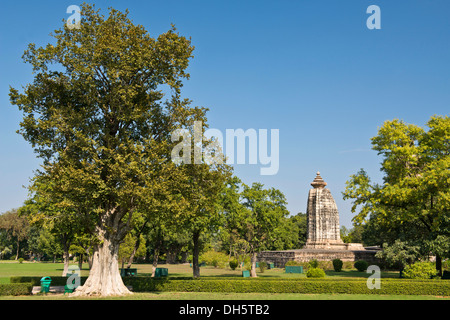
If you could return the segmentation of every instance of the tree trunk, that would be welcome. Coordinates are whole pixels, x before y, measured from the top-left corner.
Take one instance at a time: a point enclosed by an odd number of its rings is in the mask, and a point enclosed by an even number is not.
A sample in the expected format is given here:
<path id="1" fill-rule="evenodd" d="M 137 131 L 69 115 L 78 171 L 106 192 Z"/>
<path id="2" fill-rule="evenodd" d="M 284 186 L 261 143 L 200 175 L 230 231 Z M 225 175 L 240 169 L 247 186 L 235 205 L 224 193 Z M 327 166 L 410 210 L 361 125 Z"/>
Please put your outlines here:
<path id="1" fill-rule="evenodd" d="M 20 242 L 18 238 L 17 243 L 17 247 L 15 260 L 18 260 L 19 256 Z"/>
<path id="2" fill-rule="evenodd" d="M 199 242 L 200 232 L 196 229 L 193 233 L 193 259 L 192 263 L 193 271 L 193 277 L 195 278 L 199 278 L 200 276 L 199 257 L 200 246 Z"/>
<path id="3" fill-rule="evenodd" d="M 255 252 L 253 252 L 251 258 L 251 277 L 257 277 L 256 271 L 256 267 L 257 253 Z"/>
<path id="4" fill-rule="evenodd" d="M 81 273 L 83 261 L 83 254 L 79 254 L 79 257 L 78 266 Z M 81 276 L 81 275 L 82 274 L 78 275 Z"/>
<path id="5" fill-rule="evenodd" d="M 119 271 L 119 263 L 118 259 L 119 241 L 117 240 L 107 238 L 103 238 L 103 242 L 94 247 L 93 262 L 88 278 L 83 286 L 78 287 L 74 293 L 75 296 L 88 296 L 95 295 L 108 296 L 132 294 L 124 284 Z"/>
<path id="6" fill-rule="evenodd" d="M 65 244 L 64 249 L 63 256 L 64 266 L 62 274 L 63 278 L 64 277 L 67 275 L 69 266 L 70 258 L 68 248 Z"/>
<path id="7" fill-rule="evenodd" d="M 440 255 L 436 254 L 436 269 L 438 273 L 438 276 L 442 277 L 442 259 Z"/>
<path id="8" fill-rule="evenodd" d="M 156 248 L 155 246 L 154 252 L 152 266 L 152 273 L 151 277 L 154 277 L 155 275 L 155 271 L 157 267 L 158 263 L 159 255 L 159 251 L 160 249 L 158 245 Z"/>
<path id="9" fill-rule="evenodd" d="M 127 268 L 131 268 L 131 266 L 132 264 L 137 251 L 140 245 L 140 237 L 139 235 L 136 241 L 134 246 L 133 251 L 129 259 L 127 266 Z"/>
<path id="10" fill-rule="evenodd" d="M 85 249 L 86 255 L 87 257 L 88 267 L 90 271 L 92 267 L 93 257 L 90 253 L 90 251 L 91 247 L 89 247 Z"/>

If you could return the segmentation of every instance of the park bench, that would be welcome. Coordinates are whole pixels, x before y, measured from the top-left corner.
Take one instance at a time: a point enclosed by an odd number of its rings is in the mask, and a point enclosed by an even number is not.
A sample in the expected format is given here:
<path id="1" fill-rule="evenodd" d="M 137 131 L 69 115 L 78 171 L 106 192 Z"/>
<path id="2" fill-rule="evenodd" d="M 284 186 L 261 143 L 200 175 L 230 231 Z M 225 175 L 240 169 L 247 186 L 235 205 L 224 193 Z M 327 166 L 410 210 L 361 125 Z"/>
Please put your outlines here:
<path id="1" fill-rule="evenodd" d="M 301 266 L 285 266 L 285 272 L 288 273 L 303 273 L 303 267 Z"/>
<path id="2" fill-rule="evenodd" d="M 138 275 L 137 274 L 137 268 L 122 268 L 121 267 L 120 272 L 121 277 L 134 276 Z"/>

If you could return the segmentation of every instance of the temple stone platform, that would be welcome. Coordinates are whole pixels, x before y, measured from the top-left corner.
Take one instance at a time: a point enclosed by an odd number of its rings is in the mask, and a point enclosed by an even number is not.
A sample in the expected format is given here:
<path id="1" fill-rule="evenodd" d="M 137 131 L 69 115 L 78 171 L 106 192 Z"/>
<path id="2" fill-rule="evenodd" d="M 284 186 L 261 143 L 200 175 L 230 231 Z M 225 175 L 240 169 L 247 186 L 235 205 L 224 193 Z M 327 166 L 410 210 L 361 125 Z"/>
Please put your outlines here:
<path id="1" fill-rule="evenodd" d="M 310 184 L 314 187 L 309 191 L 307 207 L 307 238 L 306 245 L 301 249 L 278 251 L 263 251 L 258 254 L 258 261 L 272 262 L 277 267 L 284 267 L 285 263 L 289 261 L 308 262 L 314 259 L 321 261 L 331 261 L 335 259 L 340 259 L 343 261 L 351 261 L 364 260 L 370 263 L 378 262 L 374 255 L 378 250 L 364 248 L 361 243 L 344 243 L 340 237 L 340 229 L 338 209 L 329 189 L 325 188 L 327 184 L 317 171 L 316 179 Z"/>
<path id="2" fill-rule="evenodd" d="M 263 251 L 258 254 L 258 261 L 273 262 L 275 267 L 283 268 L 288 261 L 308 262 L 314 259 L 321 261 L 331 261 L 335 259 L 339 259 L 343 261 L 351 261 L 364 260 L 369 263 L 376 263 L 375 253 L 379 250 L 367 250 L 363 248 L 360 250 L 343 250 L 321 249 L 300 249 L 277 251 Z"/>

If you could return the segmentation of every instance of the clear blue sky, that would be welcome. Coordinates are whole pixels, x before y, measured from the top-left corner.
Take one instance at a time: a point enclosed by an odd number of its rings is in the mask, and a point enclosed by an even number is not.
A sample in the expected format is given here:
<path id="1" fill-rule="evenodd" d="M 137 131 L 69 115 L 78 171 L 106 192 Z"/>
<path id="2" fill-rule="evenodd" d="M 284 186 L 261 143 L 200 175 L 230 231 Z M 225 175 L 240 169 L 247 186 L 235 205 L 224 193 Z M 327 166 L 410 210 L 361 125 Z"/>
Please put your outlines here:
<path id="1" fill-rule="evenodd" d="M 173 22 L 182 35 L 190 36 L 196 48 L 190 68 L 191 78 L 185 85 L 184 95 L 193 100 L 196 105 L 209 107 L 209 126 L 219 129 L 280 129 L 280 170 L 276 176 L 259 175 L 260 166 L 238 165 L 235 172 L 245 183 L 262 182 L 268 187 L 276 187 L 286 195 L 290 213 L 305 212 L 308 190 L 317 170 L 321 172 L 337 202 L 342 225 L 351 227 L 350 203 L 342 200 L 341 194 L 350 175 L 364 167 L 375 181 L 380 181 L 379 164 L 381 160 L 371 148 L 370 141 L 384 121 L 397 118 L 423 126 L 433 114 L 448 115 L 450 98 L 450 4 L 449 0 L 417 1 L 345 0 L 288 1 L 218 0 L 129 1 L 95 1 L 96 6 L 105 10 L 110 6 L 121 10 L 128 8 L 134 22 L 145 26 L 153 37 L 169 29 Z M 30 66 L 23 64 L 21 57 L 28 43 L 43 45 L 51 41 L 49 33 L 60 26 L 63 18 L 67 20 L 66 7 L 81 4 L 74 1 L 30 1 L 3 1 L 0 16 L 0 212 L 21 206 L 27 195 L 25 186 L 39 164 L 30 147 L 16 131 L 22 114 L 8 102 L 9 85 L 17 88 L 30 82 L 32 78 Z M 366 8 L 373 3 L 381 8 L 381 30 L 368 30 Z"/>

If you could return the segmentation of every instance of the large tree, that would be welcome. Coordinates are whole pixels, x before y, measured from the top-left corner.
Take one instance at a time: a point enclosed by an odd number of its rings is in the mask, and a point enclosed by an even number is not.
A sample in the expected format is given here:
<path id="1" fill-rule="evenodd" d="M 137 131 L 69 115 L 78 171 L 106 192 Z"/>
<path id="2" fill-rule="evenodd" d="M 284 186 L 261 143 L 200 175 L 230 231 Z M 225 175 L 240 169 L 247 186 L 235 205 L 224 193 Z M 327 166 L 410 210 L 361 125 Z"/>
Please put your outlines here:
<path id="1" fill-rule="evenodd" d="M 446 116 L 433 116 L 427 123 L 427 129 L 411 124 L 407 124 L 400 120 L 386 121 L 372 140 L 373 149 L 377 151 L 382 157 L 381 170 L 384 174 L 383 184 L 372 183 L 366 172 L 362 169 L 348 181 L 344 195 L 344 199 L 352 199 L 353 203 L 352 212 L 360 211 L 354 218 L 354 222 L 358 224 L 364 223 L 369 220 L 380 224 L 384 230 L 403 230 L 396 236 L 413 244 L 418 244 L 436 256 L 436 269 L 441 272 L 441 266 L 442 254 L 448 254 L 446 249 L 442 249 L 440 244 L 445 239 L 450 240 L 450 118 Z"/>
<path id="2" fill-rule="evenodd" d="M 143 26 L 134 24 L 128 17 L 128 11 L 123 13 L 111 8 L 106 18 L 92 6 L 84 4 L 81 11 L 82 19 L 79 27 L 70 28 L 65 24 L 53 33 L 54 42 L 43 47 L 30 44 L 23 57 L 24 61 L 33 65 L 34 81 L 23 88 L 23 94 L 13 88 L 9 89 L 11 104 L 17 105 L 24 115 L 19 132 L 35 149 L 36 154 L 43 159 L 42 169 L 37 172 L 33 184 L 50 184 L 50 188 L 31 188 L 31 192 L 38 192 L 57 199 L 55 205 L 63 212 L 70 212 L 83 219 L 84 231 L 93 234 L 97 239 L 93 254 L 93 264 L 88 278 L 84 285 L 76 289 L 76 294 L 87 295 L 95 294 L 106 295 L 130 294 L 119 275 L 118 254 L 119 245 L 133 226 L 136 216 L 154 211 L 144 209 L 153 207 L 160 194 L 166 192 L 165 182 L 177 180 L 170 177 L 175 167 L 170 158 L 171 143 L 169 133 L 183 126 L 186 118 L 205 113 L 204 109 L 190 107 L 190 101 L 181 98 L 182 81 L 190 76 L 186 71 L 194 49 L 189 39 L 177 34 L 175 27 L 153 39 Z"/>

